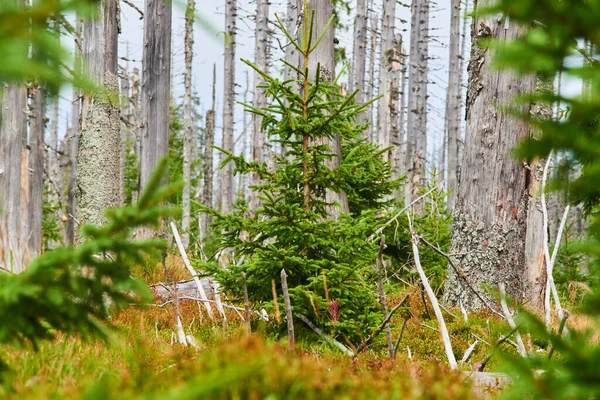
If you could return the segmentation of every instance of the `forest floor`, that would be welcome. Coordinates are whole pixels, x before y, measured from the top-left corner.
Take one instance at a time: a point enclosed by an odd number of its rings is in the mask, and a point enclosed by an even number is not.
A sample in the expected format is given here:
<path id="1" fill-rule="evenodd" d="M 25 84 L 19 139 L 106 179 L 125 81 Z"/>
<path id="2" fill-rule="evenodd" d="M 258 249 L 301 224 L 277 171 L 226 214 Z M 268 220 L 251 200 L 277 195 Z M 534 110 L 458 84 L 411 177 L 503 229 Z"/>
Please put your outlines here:
<path id="1" fill-rule="evenodd" d="M 495 398 L 496 390 L 474 390 L 463 372 L 449 370 L 433 310 L 424 305 L 420 290 L 413 289 L 406 308 L 395 314 L 391 321 L 393 341 L 397 339 L 405 319 L 406 323 L 395 360 L 390 360 L 385 343 L 385 334 L 381 333 L 369 349 L 353 359 L 341 353 L 300 324 L 296 326 L 297 343 L 295 352 L 288 352 L 286 330 L 283 325 L 253 321 L 253 334 L 246 334 L 245 327 L 235 312 L 228 313 L 229 321 L 225 326 L 221 321 L 211 321 L 195 302 L 181 301 L 181 313 L 186 334 L 193 336 L 197 346 L 185 346 L 175 343 L 174 329 L 176 317 L 172 306 L 160 307 L 153 305 L 143 308 L 134 307 L 114 312 L 112 318 L 113 328 L 106 341 L 88 341 L 60 334 L 54 341 L 42 343 L 37 351 L 29 347 L 18 349 L 0 346 L 4 359 L 11 369 L 12 391 L 0 395 L 8 399 L 182 399 L 327 399 L 332 398 L 355 399 L 456 399 Z M 449 310 L 445 315 L 455 355 L 459 361 L 473 342 L 478 341 L 468 361 L 459 365 L 462 370 L 469 371 L 488 354 L 499 337 L 510 330 L 507 325 L 487 313 L 472 313 L 466 322 L 459 310 Z M 407 293 L 404 289 L 390 292 L 387 303 L 393 308 Z M 493 356 L 485 371 L 501 370 L 498 358 Z"/>

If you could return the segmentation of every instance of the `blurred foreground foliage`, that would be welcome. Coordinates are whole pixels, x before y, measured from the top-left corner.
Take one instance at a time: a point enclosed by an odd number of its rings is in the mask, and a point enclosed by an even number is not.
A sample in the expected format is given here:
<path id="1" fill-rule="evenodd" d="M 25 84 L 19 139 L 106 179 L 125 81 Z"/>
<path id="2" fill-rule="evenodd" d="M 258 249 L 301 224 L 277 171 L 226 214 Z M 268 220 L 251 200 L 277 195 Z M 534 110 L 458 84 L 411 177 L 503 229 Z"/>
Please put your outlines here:
<path id="1" fill-rule="evenodd" d="M 111 325 L 108 304 L 120 308 L 140 302 L 147 302 L 152 298 L 145 283 L 130 276 L 130 267 L 148 262 L 147 257 L 161 256 L 160 250 L 166 248 L 166 244 L 160 240 L 130 241 L 130 235 L 134 229 L 142 227 L 158 227 L 162 218 L 176 215 L 178 210 L 162 206 L 162 201 L 181 189 L 181 184 L 160 185 L 167 173 L 167 161 L 163 158 L 136 205 L 106 211 L 107 223 L 101 227 L 88 224 L 80 228 L 81 242 L 77 247 L 59 247 L 34 259 L 23 273 L 16 275 L 0 270 L 0 342 L 16 346 L 32 345 L 37 349 L 39 341 L 55 338 L 60 332 L 80 335 L 84 337 L 107 338 L 106 324 Z M 0 379 L 9 367 L 0 358 Z"/>
<path id="2" fill-rule="evenodd" d="M 582 204 L 590 222 L 587 238 L 572 248 L 591 258 L 592 263 L 586 275 L 587 295 L 578 311 L 584 314 L 587 320 L 585 327 L 572 323 L 568 334 L 562 336 L 550 330 L 533 314 L 522 311 L 520 317 L 523 328 L 532 335 L 533 341 L 555 348 L 554 358 L 548 357 L 545 351 L 525 358 L 508 358 L 516 384 L 503 395 L 507 398 L 558 399 L 588 399 L 600 397 L 600 350 L 597 333 L 600 328 L 600 308 L 598 280 L 598 261 L 600 254 L 600 123 L 600 63 L 598 57 L 600 42 L 598 23 L 600 19 L 600 0 L 498 0 L 491 8 L 475 11 L 504 16 L 493 22 L 519 24 L 528 28 L 522 37 L 510 42 L 500 41 L 491 43 L 497 66 L 524 75 L 536 74 L 541 79 L 575 80 L 583 82 L 583 91 L 578 95 L 565 94 L 555 88 L 554 93 L 542 92 L 522 96 L 520 101 L 557 104 L 556 119 L 542 119 L 533 114 L 514 114 L 539 130 L 539 135 L 523 140 L 516 153 L 525 160 L 549 159 L 553 153 L 560 161 L 554 175 L 554 186 L 562 191 L 568 203 L 575 205 Z M 572 62 L 576 58 L 581 58 L 583 62 Z"/>

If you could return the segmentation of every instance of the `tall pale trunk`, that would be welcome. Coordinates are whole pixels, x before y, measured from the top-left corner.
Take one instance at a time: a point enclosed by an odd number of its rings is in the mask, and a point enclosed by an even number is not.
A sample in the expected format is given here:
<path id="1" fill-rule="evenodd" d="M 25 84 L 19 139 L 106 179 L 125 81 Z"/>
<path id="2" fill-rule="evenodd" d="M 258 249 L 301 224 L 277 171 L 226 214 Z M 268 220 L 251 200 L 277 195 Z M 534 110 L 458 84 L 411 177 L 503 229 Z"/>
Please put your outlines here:
<path id="1" fill-rule="evenodd" d="M 429 0 L 414 0 L 411 9 L 411 24 L 410 57 L 408 84 L 408 104 L 406 161 L 408 176 L 405 195 L 405 204 L 409 203 L 419 195 L 419 189 L 425 185 L 427 138 L 427 84 L 428 74 L 427 70 L 428 52 Z M 415 205 L 416 212 L 422 212 L 422 202 Z"/>
<path id="2" fill-rule="evenodd" d="M 214 207 L 213 202 L 213 149 L 215 130 L 215 103 L 216 81 L 216 65 L 213 65 L 213 72 L 212 103 L 212 108 L 206 112 L 205 125 L 205 149 L 203 168 L 203 179 L 202 204 L 209 207 Z M 206 235 L 210 221 L 208 214 L 204 213 L 201 216 L 200 226 L 202 235 Z"/>
<path id="3" fill-rule="evenodd" d="M 22 165 L 24 146 L 24 139 L 26 135 L 26 114 L 27 100 L 26 85 L 18 83 L 4 83 L 3 87 L 2 110 L 0 124 L 0 234 L 0 260 L 4 268 L 17 273 L 22 271 L 25 267 L 25 253 L 28 249 L 26 243 L 22 242 L 21 225 L 21 200 L 22 178 Z"/>
<path id="4" fill-rule="evenodd" d="M 314 80 L 318 65 L 320 65 L 320 75 L 319 79 L 322 81 L 332 82 L 335 77 L 334 42 L 334 30 L 332 25 L 330 25 L 319 44 L 309 58 L 308 68 L 311 80 Z M 333 14 L 333 3 L 328 1 L 310 0 L 307 3 L 310 16 L 315 9 L 315 14 L 312 43 L 316 43 L 319 36 L 325 29 Z M 327 188 L 325 196 L 326 202 L 332 205 L 328 208 L 329 215 L 334 219 L 338 218 L 340 212 L 349 212 L 347 196 L 344 192 L 336 192 Z M 324 139 L 322 144 L 327 144 L 333 153 L 338 155 L 329 160 L 325 163 L 328 168 L 333 169 L 339 166 L 341 157 L 341 145 L 339 132 L 331 139 Z M 335 203 L 339 204 L 339 207 L 335 205 Z"/>
<path id="5" fill-rule="evenodd" d="M 130 72 L 128 66 L 124 66 L 121 71 L 120 83 L 121 109 L 121 129 L 120 162 L 119 180 L 120 190 L 120 195 L 121 199 L 125 199 L 125 178 L 126 156 L 130 149 L 131 145 L 131 134 L 132 130 L 131 123 L 130 81 Z"/>
<path id="6" fill-rule="evenodd" d="M 378 33 L 378 15 L 373 9 L 373 3 L 371 0 L 368 9 L 371 11 L 370 16 L 370 30 L 369 53 L 369 66 L 367 74 L 367 82 L 365 90 L 366 99 L 371 100 L 375 94 L 376 54 Z M 366 137 L 374 141 L 373 134 L 373 124 L 370 123 L 365 133 Z M 369 121 L 373 118 L 373 102 L 368 106 L 367 117 Z"/>
<path id="7" fill-rule="evenodd" d="M 42 219 L 44 168 L 44 142 L 45 120 L 45 95 L 43 86 L 38 84 L 33 88 L 30 110 L 30 129 L 29 142 L 30 150 L 29 154 L 28 167 L 30 175 L 29 182 L 28 221 L 28 242 L 29 252 L 32 257 L 40 253 L 42 244 Z"/>
<path id="8" fill-rule="evenodd" d="M 461 123 L 461 110 L 462 112 L 461 98 L 462 90 L 460 86 L 461 65 L 460 60 L 460 22 L 461 0 L 451 0 L 451 6 L 449 60 L 449 69 L 447 95 L 447 109 L 446 129 L 445 136 L 447 140 L 447 159 L 448 189 L 450 192 L 447 199 L 448 210 L 452 212 L 456 198 L 456 193 L 458 178 L 460 133 Z"/>
<path id="9" fill-rule="evenodd" d="M 524 33 L 524 28 L 497 16 L 481 16 L 477 9 L 492 5 L 495 0 L 480 0 L 475 3 L 475 17 L 472 24 L 472 42 L 466 106 L 466 133 L 464 154 L 461 174 L 453 216 L 453 231 L 450 254 L 464 254 L 456 260 L 472 287 L 491 303 L 492 299 L 481 287 L 482 282 L 496 288 L 504 282 L 508 295 L 519 301 L 523 299 L 527 272 L 525 250 L 531 171 L 511 155 L 516 142 L 530 134 L 527 124 L 499 110 L 498 105 L 515 105 L 514 95 L 530 93 L 535 87 L 535 77 L 519 77 L 507 71 L 498 71 L 492 67 L 493 51 L 479 45 L 488 39 L 512 40 Z M 449 267 L 445 289 L 444 302 L 455 305 L 460 301 L 469 310 L 483 307 L 482 302 L 456 273 Z M 523 104 L 521 111 L 528 114 L 531 108 Z"/>
<path id="10" fill-rule="evenodd" d="M 366 58 L 367 40 L 368 20 L 366 6 L 366 0 L 356 0 L 356 16 L 354 28 L 353 54 L 352 67 L 352 73 L 351 75 L 353 79 L 349 80 L 351 92 L 357 89 L 360 91 L 356 94 L 355 101 L 358 105 L 365 102 L 365 80 Z M 365 123 L 367 120 L 367 115 L 362 113 L 357 116 L 358 123 Z"/>
<path id="11" fill-rule="evenodd" d="M 543 309 L 543 291 L 545 286 L 546 268 L 544 253 L 544 230 L 541 200 L 542 180 L 543 172 L 546 162 L 552 162 L 552 160 L 542 160 L 536 159 L 531 163 L 529 173 L 529 194 L 526 225 L 525 252 L 526 273 L 525 286 L 525 299 L 528 301 L 530 308 Z M 541 119 L 551 119 L 553 114 L 552 103 L 538 103 L 533 105 L 531 113 Z M 536 85 L 536 91 L 551 95 L 554 90 L 553 80 L 537 78 Z M 554 223 L 559 223 L 563 209 L 557 211 Z M 538 134 L 533 130 L 532 135 Z"/>
<path id="12" fill-rule="evenodd" d="M 395 89 L 393 85 L 394 69 L 394 60 L 396 55 L 394 39 L 396 0 L 384 0 L 381 33 L 381 43 L 379 77 L 379 95 L 383 95 L 378 104 L 377 133 L 377 144 L 384 149 L 390 146 L 391 126 L 393 118 L 397 117 L 397 110 L 392 110 L 392 103 L 397 104 L 393 100 L 394 95 L 397 95 L 397 88 Z M 390 150 L 382 155 L 385 161 L 390 161 Z"/>
<path id="13" fill-rule="evenodd" d="M 77 158 L 76 193 L 77 218 L 80 222 L 98 224 L 104 222 L 104 214 L 106 207 L 118 207 L 121 203 L 119 183 L 120 155 L 120 115 L 118 89 L 117 64 L 118 31 L 117 14 L 117 0 L 103 0 L 97 4 L 98 9 L 97 18 L 85 22 L 83 36 L 83 53 L 84 65 L 83 72 L 104 89 L 102 93 L 83 93 Z"/>
<path id="14" fill-rule="evenodd" d="M 407 63 L 407 56 L 403 44 L 400 49 L 400 56 L 401 68 L 399 90 L 400 90 L 399 109 L 399 129 L 400 147 L 396 155 L 397 159 L 396 164 L 397 165 L 396 178 L 404 175 L 407 169 L 406 164 L 406 146 L 407 142 L 406 135 L 406 87 Z"/>
<path id="15" fill-rule="evenodd" d="M 195 0 L 188 0 L 186 11 L 185 24 L 184 52 L 185 62 L 184 85 L 184 122 L 183 126 L 184 132 L 184 154 L 183 165 L 184 185 L 182 203 L 183 207 L 182 224 L 181 228 L 182 232 L 182 243 L 187 250 L 190 238 L 189 234 L 191 217 L 190 211 L 191 189 L 191 172 L 192 156 L 193 138 L 192 115 L 192 75 L 193 45 L 194 41 L 193 34 L 193 27 L 195 11 Z"/>
<path id="16" fill-rule="evenodd" d="M 240 154 L 244 157 L 247 158 L 248 117 L 248 113 L 244 112 L 242 119 L 242 130 L 238 139 L 236 139 L 236 142 L 241 141 L 241 150 Z M 237 190 L 237 194 L 239 198 L 246 200 L 246 187 L 247 185 L 246 174 L 238 174 Z M 248 101 L 248 95 L 250 88 L 249 73 L 247 69 L 245 72 L 245 84 L 246 84 L 242 100 L 245 105 Z M 252 200 L 253 194 L 251 190 L 248 196 L 248 203 L 250 204 Z"/>
<path id="17" fill-rule="evenodd" d="M 261 70 L 268 73 L 269 47 L 269 33 L 268 24 L 269 0 L 257 0 L 254 60 L 255 65 Z M 265 160 L 265 133 L 261 130 L 262 116 L 256 114 L 252 114 L 252 122 L 253 126 L 252 135 L 252 160 L 262 164 Z M 260 109 L 266 107 L 266 93 L 264 88 L 260 88 L 259 85 L 264 85 L 265 81 L 263 77 L 255 71 L 254 74 L 254 91 L 253 106 Z M 259 205 L 257 194 L 251 191 L 249 201 L 250 210 L 256 210 Z M 258 175 L 254 174 L 250 174 L 251 185 L 255 185 L 259 183 Z"/>
<path id="18" fill-rule="evenodd" d="M 142 61 L 142 83 L 141 94 L 142 114 L 141 137 L 140 172 L 140 192 L 144 189 L 159 159 L 168 154 L 170 109 L 171 68 L 171 30 L 172 2 L 167 0 L 146 0 L 144 16 L 144 43 Z"/>
<path id="19" fill-rule="evenodd" d="M 226 0 L 225 13 L 225 31 L 226 37 L 224 63 L 224 89 L 223 112 L 222 147 L 229 152 L 234 152 L 234 117 L 235 95 L 235 57 L 236 35 L 237 0 Z M 220 170 L 221 208 L 221 213 L 226 214 L 230 212 L 234 201 L 233 180 L 233 164 L 229 163 Z"/>

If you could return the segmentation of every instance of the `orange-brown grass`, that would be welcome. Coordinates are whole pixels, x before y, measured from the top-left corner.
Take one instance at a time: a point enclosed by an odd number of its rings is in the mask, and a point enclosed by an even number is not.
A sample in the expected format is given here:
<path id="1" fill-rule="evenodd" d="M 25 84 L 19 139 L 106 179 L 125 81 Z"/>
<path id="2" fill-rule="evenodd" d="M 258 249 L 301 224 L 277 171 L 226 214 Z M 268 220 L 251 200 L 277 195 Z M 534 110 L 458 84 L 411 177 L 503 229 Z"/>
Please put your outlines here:
<path id="1" fill-rule="evenodd" d="M 224 328 L 221 321 L 210 322 L 205 315 L 200 319 L 197 304 L 182 301 L 181 310 L 186 332 L 196 338 L 199 349 L 171 343 L 175 317 L 172 307 L 139 309 L 133 308 L 114 313 L 113 320 L 116 330 L 107 343 L 96 341 L 85 342 L 77 338 L 66 338 L 62 335 L 52 342 L 42 344 L 38 352 L 28 349 L 12 349 L 0 347 L 5 359 L 13 368 L 13 391 L 5 395 L 7 399 L 81 398 L 92 388 L 97 391 L 103 388 L 108 392 L 90 398 L 147 398 L 260 399 L 264 398 L 309 399 L 340 398 L 352 399 L 371 398 L 430 398 L 435 399 L 474 398 L 462 375 L 448 370 L 436 332 L 422 329 L 419 336 L 415 327 L 408 327 L 402 343 L 409 343 L 417 361 L 409 362 L 400 354 L 397 361 L 385 360 L 368 351 L 354 360 L 321 346 L 318 351 L 302 350 L 302 341 L 295 354 L 285 351 L 285 343 L 267 340 L 259 335 L 246 336 L 239 321 L 234 319 Z"/>

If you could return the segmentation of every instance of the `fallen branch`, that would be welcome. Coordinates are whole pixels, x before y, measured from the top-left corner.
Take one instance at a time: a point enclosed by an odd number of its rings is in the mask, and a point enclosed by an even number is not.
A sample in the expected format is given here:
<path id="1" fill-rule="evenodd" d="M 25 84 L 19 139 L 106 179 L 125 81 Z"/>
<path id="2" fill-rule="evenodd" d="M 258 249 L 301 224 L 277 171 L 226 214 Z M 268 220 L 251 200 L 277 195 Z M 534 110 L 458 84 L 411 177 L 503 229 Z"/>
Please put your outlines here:
<path id="1" fill-rule="evenodd" d="M 519 332 L 506 302 L 506 295 L 504 282 L 499 284 L 500 294 L 501 306 L 510 327 L 515 330 L 515 336 L 517 343 L 517 349 L 519 353 L 522 357 L 526 357 L 527 353 L 523 342 L 521 336 Z"/>
<path id="2" fill-rule="evenodd" d="M 406 301 L 409 297 L 409 295 L 406 295 L 399 304 L 392 308 L 384 320 L 367 338 L 355 351 L 355 355 L 357 355 L 365 349 L 368 345 L 383 329 L 386 326 L 393 315 Z"/>
<path id="3" fill-rule="evenodd" d="M 569 312 L 565 311 L 562 318 L 561 318 L 558 331 L 558 335 L 561 336 L 564 328 L 565 328 L 567 318 L 569 317 Z M 554 346 L 550 345 L 547 358 L 551 359 L 552 356 L 554 351 Z"/>
<path id="4" fill-rule="evenodd" d="M 449 364 L 451 369 L 457 369 L 457 363 L 452 348 L 447 328 L 440 308 L 436 297 L 428 281 L 420 262 L 418 246 L 419 239 L 413 229 L 410 213 L 407 214 L 412 240 L 411 240 L 415 265 L 435 313 L 441 333 L 442 339 Z"/>
<path id="5" fill-rule="evenodd" d="M 465 352 L 460 362 L 463 363 L 465 363 L 470 357 L 475 348 L 475 347 L 479 341 L 479 340 L 476 339 L 473 343 L 473 344 L 469 346 L 469 347 Z"/>
<path id="6" fill-rule="evenodd" d="M 309 319 L 302 315 L 295 316 L 308 326 L 316 333 L 322 337 L 331 344 L 339 349 L 344 353 L 352 357 L 356 355 L 349 348 L 338 341 L 334 339 L 325 333 L 319 328 L 309 320 Z"/>
<path id="7" fill-rule="evenodd" d="M 204 300 L 209 300 L 208 299 L 196 272 L 192 267 L 187 256 L 176 226 L 173 221 L 170 224 L 178 248 L 185 265 L 187 269 L 192 276 L 193 280 L 196 285 L 200 297 L 204 302 L 204 305 L 208 314 L 211 319 L 215 319 L 214 318 L 211 307 L 209 302 Z M 224 312 L 223 317 L 225 318 Z"/>
<path id="8" fill-rule="evenodd" d="M 140 14 L 140 18 L 138 19 L 142 20 L 144 16 L 144 13 L 134 4 L 131 1 L 127 0 L 122 0 L 123 2 L 131 7 L 135 10 Z"/>
<path id="9" fill-rule="evenodd" d="M 395 359 L 399 345 L 403 336 L 404 331 L 408 320 L 408 318 L 404 318 L 400 333 L 399 334 L 394 346 L 394 350 L 392 359 Z"/>

